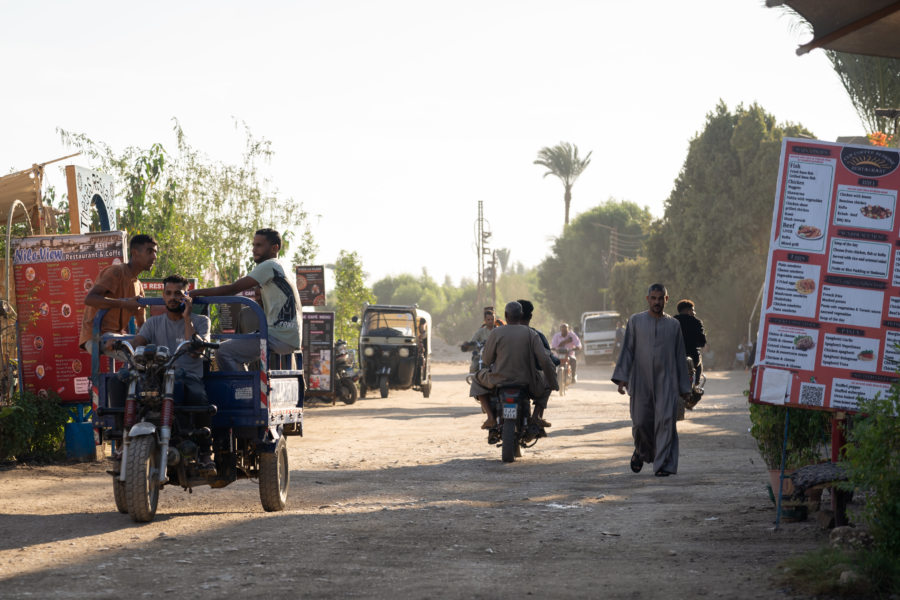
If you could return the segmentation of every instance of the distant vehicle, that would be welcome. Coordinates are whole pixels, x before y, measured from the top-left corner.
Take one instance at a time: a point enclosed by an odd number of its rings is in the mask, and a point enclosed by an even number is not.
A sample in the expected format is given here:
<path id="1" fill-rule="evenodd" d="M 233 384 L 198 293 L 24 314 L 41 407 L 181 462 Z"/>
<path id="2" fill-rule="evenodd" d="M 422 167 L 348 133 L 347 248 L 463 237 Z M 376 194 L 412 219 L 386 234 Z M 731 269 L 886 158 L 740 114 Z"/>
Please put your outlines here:
<path id="1" fill-rule="evenodd" d="M 614 356 L 616 327 L 621 317 L 619 313 L 614 311 L 591 311 L 582 313 L 581 320 L 582 339 L 585 364 L 595 364 L 601 360 L 613 360 Z"/>
<path id="2" fill-rule="evenodd" d="M 432 386 L 430 357 L 431 349 L 431 314 L 413 305 L 366 305 L 362 318 L 362 326 L 359 339 L 360 361 L 360 397 L 365 397 L 368 389 L 378 389 L 382 398 L 387 398 L 390 389 L 404 390 L 410 388 L 422 392 L 425 399 L 430 396 Z M 419 319 L 425 320 L 425 340 L 420 339 Z"/>

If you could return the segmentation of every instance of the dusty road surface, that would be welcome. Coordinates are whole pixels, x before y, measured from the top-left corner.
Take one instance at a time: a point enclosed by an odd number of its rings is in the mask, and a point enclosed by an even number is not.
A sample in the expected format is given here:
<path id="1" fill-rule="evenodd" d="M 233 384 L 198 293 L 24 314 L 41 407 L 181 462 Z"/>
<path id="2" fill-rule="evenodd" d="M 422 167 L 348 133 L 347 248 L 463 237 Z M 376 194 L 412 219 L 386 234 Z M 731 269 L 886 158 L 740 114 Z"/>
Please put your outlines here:
<path id="1" fill-rule="evenodd" d="M 563 400 L 553 397 L 546 417 L 553 423 L 550 435 L 513 464 L 500 463 L 500 449 L 487 445 L 480 412 L 467 395 L 464 363 L 436 364 L 434 389 L 430 400 L 415 392 L 392 392 L 388 399 L 368 397 L 351 406 L 312 406 L 306 411 L 306 437 L 289 437 L 291 485 L 287 509 L 281 513 L 262 512 L 255 483 L 242 481 L 220 490 L 201 488 L 190 494 L 169 486 L 162 492 L 159 511 L 153 523 L 137 524 L 115 510 L 105 464 L 81 464 L 0 470 L 0 598 L 139 598 L 144 597 L 359 598 L 723 598 L 736 599 L 793 597 L 769 583 L 772 566 L 786 557 L 821 544 L 826 536 L 811 523 L 786 523 L 780 532 L 771 531 L 775 514 L 765 490 L 766 473 L 749 435 L 746 402 L 740 392 L 747 387 L 746 372 L 712 373 L 703 402 L 680 424 L 681 460 L 678 476 L 657 479 L 649 466 L 635 476 L 628 467 L 631 448 L 627 402 L 614 391 L 608 366 L 580 368 L 580 381 Z"/>

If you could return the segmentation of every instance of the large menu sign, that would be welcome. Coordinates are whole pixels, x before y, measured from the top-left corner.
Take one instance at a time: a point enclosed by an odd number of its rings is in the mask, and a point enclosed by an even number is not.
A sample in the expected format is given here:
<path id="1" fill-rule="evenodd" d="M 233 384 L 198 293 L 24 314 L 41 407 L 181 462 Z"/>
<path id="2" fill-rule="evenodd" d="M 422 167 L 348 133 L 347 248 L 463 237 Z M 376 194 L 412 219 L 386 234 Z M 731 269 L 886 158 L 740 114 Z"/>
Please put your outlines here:
<path id="1" fill-rule="evenodd" d="M 114 231 L 84 234 L 28 237 L 14 241 L 13 266 L 18 314 L 19 357 L 24 389 L 41 394 L 55 392 L 65 402 L 85 402 L 89 400 L 91 357 L 77 346 L 84 308 L 84 299 L 101 270 L 110 265 L 124 261 L 125 232 Z"/>
<path id="2" fill-rule="evenodd" d="M 308 394 L 315 395 L 324 393 L 329 394 L 333 392 L 334 388 L 333 356 L 335 312 L 302 312 L 303 371 L 306 376 Z"/>
<path id="3" fill-rule="evenodd" d="M 296 281 L 298 293 L 302 306 L 325 306 L 325 289 L 324 266 L 296 266 Z"/>
<path id="4" fill-rule="evenodd" d="M 900 331 L 900 241 L 897 198 L 900 187 L 900 151 L 887 148 L 845 145 L 810 140 L 786 139 L 783 143 L 764 292 L 764 310 L 758 337 L 757 367 L 751 389 L 751 400 L 831 410 L 856 411 L 860 398 L 871 399 L 877 394 L 885 395 L 898 378 Z"/>

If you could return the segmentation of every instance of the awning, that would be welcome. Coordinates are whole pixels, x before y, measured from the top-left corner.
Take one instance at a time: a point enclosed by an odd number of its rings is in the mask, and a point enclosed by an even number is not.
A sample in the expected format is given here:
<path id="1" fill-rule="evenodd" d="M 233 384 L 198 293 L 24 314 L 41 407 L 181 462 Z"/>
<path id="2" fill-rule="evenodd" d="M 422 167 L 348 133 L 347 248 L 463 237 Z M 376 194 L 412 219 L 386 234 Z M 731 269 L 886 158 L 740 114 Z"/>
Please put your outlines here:
<path id="1" fill-rule="evenodd" d="M 36 165 L 32 168 L 0 177 L 0 217 L 2 221 L 0 226 L 6 227 L 8 216 L 15 200 L 21 201 L 25 207 L 25 212 L 18 208 L 14 213 L 13 223 L 24 223 L 36 208 L 42 208 L 41 197 L 41 183 L 43 172 L 42 166 Z"/>
<path id="2" fill-rule="evenodd" d="M 814 39 L 796 49 L 800 56 L 816 48 L 823 48 L 843 52 L 890 58 L 900 58 L 900 1 L 894 0 L 765 0 L 768 7 L 787 6 L 803 17 L 813 27 Z"/>

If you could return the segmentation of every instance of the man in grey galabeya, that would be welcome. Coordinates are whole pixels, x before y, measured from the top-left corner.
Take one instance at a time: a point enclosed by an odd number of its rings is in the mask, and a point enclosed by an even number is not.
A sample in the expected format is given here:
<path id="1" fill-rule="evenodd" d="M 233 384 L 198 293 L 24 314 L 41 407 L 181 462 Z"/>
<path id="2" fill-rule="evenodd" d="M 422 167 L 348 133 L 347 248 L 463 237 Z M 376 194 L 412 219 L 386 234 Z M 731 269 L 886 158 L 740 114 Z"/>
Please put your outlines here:
<path id="1" fill-rule="evenodd" d="M 679 450 L 676 423 L 679 395 L 689 399 L 691 389 L 681 328 L 677 320 L 663 312 L 668 296 L 664 286 L 658 283 L 650 286 L 647 297 L 648 310 L 631 316 L 628 321 L 622 349 L 612 377 L 620 394 L 628 393 L 630 397 L 630 412 L 633 424 L 632 431 L 635 448 L 630 465 L 633 472 L 639 472 L 644 463 L 652 463 L 655 475 L 664 476 L 677 474 Z"/>

